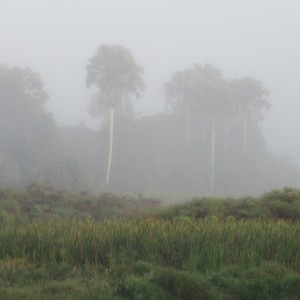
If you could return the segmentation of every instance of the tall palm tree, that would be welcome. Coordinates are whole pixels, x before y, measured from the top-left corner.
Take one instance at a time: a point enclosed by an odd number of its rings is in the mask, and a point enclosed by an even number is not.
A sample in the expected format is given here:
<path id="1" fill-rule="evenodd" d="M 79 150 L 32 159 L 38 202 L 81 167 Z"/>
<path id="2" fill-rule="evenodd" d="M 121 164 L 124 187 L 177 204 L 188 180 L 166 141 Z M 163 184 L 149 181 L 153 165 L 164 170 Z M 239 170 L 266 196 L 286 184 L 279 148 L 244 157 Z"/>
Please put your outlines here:
<path id="1" fill-rule="evenodd" d="M 198 90 L 197 94 L 198 104 L 199 110 L 204 113 L 209 117 L 211 125 L 211 161 L 210 165 L 211 169 L 210 184 L 210 193 L 214 195 L 215 187 L 215 151 L 216 129 L 216 122 L 219 116 L 223 114 L 226 108 L 227 103 L 226 98 L 226 86 L 225 81 L 222 76 L 222 72 L 218 69 L 209 64 L 200 65 L 195 65 L 195 69 L 198 79 Z"/>
<path id="2" fill-rule="evenodd" d="M 176 108 L 176 106 L 184 104 L 186 111 L 185 124 L 186 122 L 186 141 L 188 144 L 189 138 L 189 131 L 190 111 L 198 111 L 202 116 L 206 116 L 210 119 L 211 129 L 211 146 L 210 150 L 211 154 L 211 171 L 210 186 L 211 194 L 214 194 L 215 146 L 215 133 L 217 116 L 223 112 L 226 104 L 225 86 L 221 71 L 208 64 L 201 65 L 196 63 L 192 68 L 187 69 L 183 71 L 177 71 L 172 77 L 171 81 L 165 84 L 167 100 Z"/>
<path id="3" fill-rule="evenodd" d="M 169 82 L 165 83 L 165 90 L 166 100 L 172 107 L 174 111 L 178 111 L 178 107 L 180 114 L 183 106 L 185 111 L 185 140 L 188 145 L 190 138 L 190 119 L 191 109 L 193 108 L 194 100 L 194 92 L 196 84 L 195 80 L 194 71 L 192 68 L 190 68 L 183 71 L 176 71 Z"/>
<path id="4" fill-rule="evenodd" d="M 129 97 L 132 93 L 139 97 L 139 93 L 146 87 L 141 75 L 143 71 L 142 67 L 137 64 L 131 52 L 127 49 L 120 45 L 101 45 L 97 50 L 94 56 L 90 58 L 89 63 L 86 68 L 87 72 L 86 82 L 88 87 L 95 85 L 99 88 L 100 94 L 98 99 L 99 103 L 104 103 L 109 110 L 109 147 L 106 177 L 106 183 L 109 184 L 110 180 L 113 147 L 114 125 L 114 112 L 117 107 L 122 107 L 124 112 L 125 102 L 129 101 Z"/>
<path id="5" fill-rule="evenodd" d="M 243 151 L 245 152 L 247 148 L 247 123 L 250 118 L 262 119 L 262 109 L 270 109 L 270 103 L 265 99 L 269 94 L 268 90 L 263 87 L 261 81 L 254 79 L 250 77 L 244 77 L 244 78 L 232 80 L 231 85 L 231 97 L 233 102 L 237 108 L 239 114 L 243 120 Z"/>

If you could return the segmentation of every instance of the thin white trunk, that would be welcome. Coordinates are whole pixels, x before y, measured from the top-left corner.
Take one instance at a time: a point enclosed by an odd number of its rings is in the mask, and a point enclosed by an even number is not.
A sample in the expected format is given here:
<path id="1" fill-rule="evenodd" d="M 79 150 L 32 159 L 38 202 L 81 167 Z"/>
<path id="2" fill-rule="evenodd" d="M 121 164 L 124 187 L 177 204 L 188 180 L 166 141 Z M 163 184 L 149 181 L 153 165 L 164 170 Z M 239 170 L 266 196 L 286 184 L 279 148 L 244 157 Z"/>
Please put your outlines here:
<path id="1" fill-rule="evenodd" d="M 122 97 L 121 102 L 122 115 L 125 115 L 125 103 L 126 105 L 125 101 L 125 97 Z"/>
<path id="2" fill-rule="evenodd" d="M 186 111 L 186 144 L 190 143 L 189 142 L 189 136 L 190 132 L 189 134 L 190 128 L 190 106 L 189 102 L 187 102 Z"/>
<path id="3" fill-rule="evenodd" d="M 203 124 L 202 139 L 203 145 L 206 145 L 207 135 L 207 126 L 208 120 L 207 122 L 207 117 L 204 113 L 203 120 Z"/>
<path id="4" fill-rule="evenodd" d="M 225 166 L 227 170 L 228 164 L 228 121 L 226 118 L 225 123 Z"/>
<path id="5" fill-rule="evenodd" d="M 106 184 L 109 184 L 110 180 L 111 166 L 112 158 L 113 144 L 113 140 L 114 122 L 114 108 L 110 108 L 110 118 L 109 135 L 109 149 L 108 158 L 107 171 L 106 180 Z"/>
<path id="6" fill-rule="evenodd" d="M 211 179 L 210 192 L 212 196 L 214 193 L 214 180 L 215 162 L 215 120 L 213 117 L 212 122 L 211 140 Z"/>
<path id="7" fill-rule="evenodd" d="M 243 151 L 246 152 L 247 144 L 247 117 L 244 117 L 244 121 L 243 132 Z"/>

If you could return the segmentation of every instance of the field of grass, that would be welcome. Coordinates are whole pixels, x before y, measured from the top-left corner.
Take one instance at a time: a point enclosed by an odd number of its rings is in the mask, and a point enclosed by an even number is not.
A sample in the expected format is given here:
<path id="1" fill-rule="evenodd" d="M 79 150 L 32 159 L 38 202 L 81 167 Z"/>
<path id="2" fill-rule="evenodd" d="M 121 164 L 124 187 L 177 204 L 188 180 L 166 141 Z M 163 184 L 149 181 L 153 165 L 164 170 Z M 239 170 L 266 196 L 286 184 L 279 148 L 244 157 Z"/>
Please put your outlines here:
<path id="1" fill-rule="evenodd" d="M 63 199 L 60 203 L 57 193 L 48 190 L 44 193 L 38 188 L 25 193 L 13 191 L 3 191 L 0 206 L 6 209 L 3 213 L 0 230 L 0 299 L 31 299 L 133 299 L 185 299 L 242 299 L 300 299 L 300 224 L 296 208 L 299 203 L 299 191 L 289 190 L 275 191 L 265 195 L 263 199 L 228 199 L 194 200 L 189 203 L 159 209 L 156 201 L 152 199 L 144 200 L 125 197 L 122 205 L 118 196 L 108 195 L 97 198 L 90 195 L 78 195 L 60 194 Z M 44 206 L 42 214 L 32 215 L 37 206 Z M 275 213 L 258 215 L 259 207 L 264 207 L 266 211 Z M 90 207 L 97 208 L 102 215 L 97 216 Z M 135 212 L 134 202 L 140 205 Z M 131 205 L 127 211 L 124 202 Z M 78 207 L 83 207 L 82 211 L 75 212 Z M 50 213 L 45 207 L 52 207 Z M 283 207 L 281 213 L 278 207 Z"/>
<path id="2" fill-rule="evenodd" d="M 255 299 L 245 298 L 246 288 L 250 294 L 265 293 L 265 299 L 297 299 L 300 285 L 300 222 L 292 223 L 288 221 L 273 220 L 221 221 L 215 218 L 196 221 L 188 219 L 176 220 L 159 220 L 140 217 L 136 219 L 98 221 L 90 220 L 65 220 L 54 218 L 18 224 L 7 224 L 0 229 L 0 258 L 2 262 L 1 271 L 6 274 L 1 276 L 0 290 L 3 294 L 2 299 L 8 299 L 22 287 L 23 293 L 33 293 L 32 288 L 42 292 L 56 290 L 60 297 L 76 297 L 81 294 L 86 298 L 90 288 L 96 290 L 95 299 L 110 299 L 98 297 L 105 295 L 117 299 Z M 236 288 L 239 294 L 233 298 L 225 298 L 232 293 L 237 293 Z M 81 282 L 87 281 L 96 286 L 91 287 Z M 104 290 L 99 293 L 102 281 Z M 49 270 L 54 269 L 54 279 Z M 53 299 L 61 299 L 52 294 Z"/>
<path id="3" fill-rule="evenodd" d="M 172 266 L 205 273 L 218 270 L 232 265 L 245 266 L 255 266 L 267 261 L 275 261 L 295 269 L 300 265 L 300 224 L 286 221 L 259 220 L 251 221 L 237 221 L 233 220 L 221 221 L 215 218 L 196 221 L 187 219 L 166 221 L 139 217 L 138 219 L 97 221 L 91 220 L 63 220 L 55 218 L 44 221 L 35 221 L 23 224 L 8 224 L 0 228 L 0 260 L 9 257 L 28 260 L 37 263 L 62 263 L 80 266 L 86 264 L 100 265 L 105 267 L 109 266 L 111 260 L 128 259 L 133 261 L 140 260 L 156 263 L 165 266 Z"/>

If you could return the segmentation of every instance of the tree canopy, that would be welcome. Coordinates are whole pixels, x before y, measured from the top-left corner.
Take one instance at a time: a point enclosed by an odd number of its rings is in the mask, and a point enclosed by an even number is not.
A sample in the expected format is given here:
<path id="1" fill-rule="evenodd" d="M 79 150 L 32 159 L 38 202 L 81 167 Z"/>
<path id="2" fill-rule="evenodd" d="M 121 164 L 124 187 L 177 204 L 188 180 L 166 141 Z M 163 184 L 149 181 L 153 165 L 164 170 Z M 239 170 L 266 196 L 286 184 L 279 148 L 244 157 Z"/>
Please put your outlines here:
<path id="1" fill-rule="evenodd" d="M 142 69 L 136 62 L 130 51 L 119 45 L 101 45 L 87 65 L 87 86 L 97 86 L 98 92 L 94 99 L 105 106 L 110 112 L 110 123 L 103 123 L 101 130 L 95 132 L 82 125 L 76 127 L 62 128 L 58 127 L 45 107 L 48 96 L 40 75 L 29 68 L 0 66 L 0 186 L 24 185 L 33 182 L 46 182 L 57 187 L 75 191 L 90 189 L 96 191 L 108 190 L 126 193 L 140 192 L 153 194 L 168 193 L 182 193 L 188 195 L 206 195 L 212 192 L 216 195 L 249 194 L 256 194 L 268 189 L 285 185 L 294 186 L 299 184 L 299 173 L 294 163 L 284 157 L 275 157 L 269 153 L 258 125 L 265 110 L 269 108 L 268 91 L 259 80 L 247 77 L 230 80 L 226 79 L 218 68 L 208 64 L 196 64 L 189 68 L 177 71 L 164 86 L 167 100 L 171 109 L 170 113 L 136 118 L 131 114 L 120 114 L 125 103 L 130 104 L 130 96 L 138 95 L 146 87 L 141 77 Z M 115 128 L 113 163 L 112 158 L 113 124 Z M 117 113 L 114 125 L 112 116 L 115 110 Z M 188 143 L 184 143 L 184 135 L 189 136 Z"/>
<path id="2" fill-rule="evenodd" d="M 18 66 L 12 67 L 5 65 L 0 65 L 0 148 L 1 164 L 0 185 L 5 186 L 18 183 L 23 185 L 33 182 L 47 181 L 54 183 L 53 179 L 63 184 L 68 176 L 72 176 L 70 168 L 65 167 L 63 171 L 55 171 L 55 166 L 56 162 L 65 160 L 65 155 L 62 150 L 58 137 L 58 129 L 51 114 L 47 112 L 45 106 L 48 96 L 40 75 L 29 68 L 22 68 Z M 7 180 L 2 179 L 5 175 Z"/>
<path id="3" fill-rule="evenodd" d="M 129 50 L 119 45 L 114 45 L 110 46 L 106 45 L 102 45 L 97 50 L 95 55 L 90 60 L 90 62 L 87 67 L 87 79 L 86 77 L 87 86 L 96 85 L 100 91 L 98 102 L 103 103 L 109 108 L 110 112 L 109 118 L 110 120 L 110 125 L 109 146 L 107 168 L 106 183 L 109 184 L 112 159 L 114 128 L 114 113 L 115 109 L 121 106 L 123 115 L 125 113 L 126 103 L 128 107 L 130 93 L 139 96 L 140 91 L 144 89 L 145 85 L 140 75 L 142 73 L 142 69 L 135 61 L 133 56 Z"/>
<path id="4" fill-rule="evenodd" d="M 88 87 L 95 85 L 99 88 L 100 93 L 99 97 L 99 101 L 105 103 L 108 108 L 115 108 L 122 104 L 122 101 L 128 101 L 127 97 L 134 93 L 138 97 L 141 91 L 146 87 L 141 75 L 143 71 L 142 67 L 137 64 L 131 52 L 126 48 L 120 45 L 101 45 L 97 50 L 94 56 L 90 58 L 89 63 L 86 68 L 87 72 L 86 82 Z"/>

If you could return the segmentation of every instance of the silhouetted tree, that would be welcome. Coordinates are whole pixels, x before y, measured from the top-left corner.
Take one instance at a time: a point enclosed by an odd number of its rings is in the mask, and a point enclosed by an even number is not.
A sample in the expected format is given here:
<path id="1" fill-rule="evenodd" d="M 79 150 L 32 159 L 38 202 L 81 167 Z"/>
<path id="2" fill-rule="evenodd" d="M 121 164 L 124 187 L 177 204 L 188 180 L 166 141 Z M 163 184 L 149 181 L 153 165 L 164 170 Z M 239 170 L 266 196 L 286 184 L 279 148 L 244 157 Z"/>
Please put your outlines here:
<path id="1" fill-rule="evenodd" d="M 205 116 L 210 119 L 211 125 L 211 176 L 210 185 L 211 193 L 213 193 L 214 189 L 215 150 L 215 134 L 216 120 L 218 116 L 224 113 L 228 104 L 225 100 L 228 98 L 226 92 L 226 86 L 225 81 L 222 77 L 221 71 L 208 64 L 201 65 L 196 63 L 192 68 L 187 69 L 183 71 L 177 71 L 173 76 L 170 82 L 166 83 L 165 85 L 167 100 L 175 107 L 182 103 L 186 108 L 186 142 L 189 141 L 190 110 L 197 111 L 201 116 Z M 202 129 L 206 131 L 206 124 L 204 123 L 205 128 Z"/>
<path id="2" fill-rule="evenodd" d="M 227 88 L 226 83 L 222 76 L 222 72 L 218 69 L 209 64 L 200 65 L 196 63 L 195 68 L 196 76 L 198 77 L 197 98 L 197 102 L 199 109 L 199 111 L 207 115 L 210 120 L 211 124 L 211 168 L 210 189 L 210 193 L 213 194 L 215 186 L 215 143 L 216 127 L 216 123 L 219 117 L 225 114 L 228 105 L 227 96 Z"/>
<path id="3" fill-rule="evenodd" d="M 190 135 L 190 115 L 195 103 L 195 90 L 198 83 L 197 83 L 195 75 L 195 70 L 191 68 L 181 71 L 176 71 L 169 82 L 165 83 L 165 92 L 167 104 L 171 105 L 173 110 L 181 113 L 182 107 L 184 107 L 185 113 L 185 137 L 186 143 L 189 143 Z"/>
<path id="4" fill-rule="evenodd" d="M 109 110 L 109 120 L 110 127 L 109 150 L 106 179 L 106 183 L 109 184 L 110 178 L 112 156 L 114 129 L 114 110 L 121 105 L 124 113 L 125 102 L 128 101 L 130 94 L 134 94 L 138 96 L 140 91 L 144 89 L 145 85 L 141 77 L 142 69 L 135 61 L 134 57 L 129 50 L 119 45 L 114 45 L 110 46 L 106 45 L 102 45 L 97 50 L 94 56 L 90 60 L 87 66 L 87 75 L 86 82 L 88 87 L 95 85 L 99 88 L 100 92 L 98 100 L 106 105 Z"/>
<path id="5" fill-rule="evenodd" d="M 55 124 L 51 115 L 46 112 L 45 107 L 47 96 L 40 75 L 29 68 L 13 67 L 9 67 L 1 64 L 0 69 L 0 138 L 1 141 L 0 151 L 8 155 L 19 165 L 21 173 L 26 174 L 26 180 L 33 180 L 37 170 L 42 165 L 49 159 L 56 154 L 57 147 L 55 139 Z"/>
<path id="6" fill-rule="evenodd" d="M 235 104 L 238 109 L 238 113 L 243 119 L 243 151 L 245 152 L 247 148 L 247 123 L 250 118 L 257 119 L 262 119 L 262 109 L 269 109 L 270 105 L 266 98 L 269 94 L 268 90 L 263 87 L 261 81 L 254 79 L 250 77 L 244 77 L 246 78 L 236 79 L 231 81 L 231 96 L 232 100 Z"/>
<path id="7" fill-rule="evenodd" d="M 78 168 L 74 167 L 66 158 L 58 138 L 58 129 L 51 115 L 46 110 L 45 104 L 48 97 L 42 80 L 39 74 L 33 71 L 29 68 L 13 67 L 9 67 L 5 65 L 0 65 L 0 162 L 1 166 L 0 171 L 0 183 L 7 184 L 28 184 L 34 182 L 47 182 L 56 186 L 70 190 L 81 186 L 77 183 L 80 182 L 84 185 L 84 178 L 81 171 L 75 172 Z M 7 178 L 6 182 L 3 177 Z M 67 187 L 64 183 L 68 183 Z"/>

